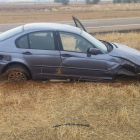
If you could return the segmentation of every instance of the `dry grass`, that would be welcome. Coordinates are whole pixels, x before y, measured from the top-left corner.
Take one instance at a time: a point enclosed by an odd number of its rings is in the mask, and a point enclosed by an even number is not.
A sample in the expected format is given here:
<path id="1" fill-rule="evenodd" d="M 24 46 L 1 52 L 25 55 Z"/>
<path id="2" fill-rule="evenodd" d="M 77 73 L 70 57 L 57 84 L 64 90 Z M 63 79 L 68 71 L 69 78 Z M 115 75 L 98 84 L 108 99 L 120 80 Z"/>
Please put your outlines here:
<path id="1" fill-rule="evenodd" d="M 140 33 L 138 32 L 132 32 L 128 33 L 114 33 L 102 35 L 98 34 L 94 37 L 101 39 L 102 40 L 104 40 L 112 42 L 116 42 L 127 45 L 128 46 L 134 48 L 138 50 L 140 50 Z"/>
<path id="2" fill-rule="evenodd" d="M 29 81 L 25 83 L 10 83 L 5 80 L 0 80 L 0 139 L 3 140 L 70 140 L 139 140 L 140 138 L 140 93 L 140 83 L 137 79 L 129 78 L 124 79 L 122 78 L 113 82 L 107 83 L 90 83 L 88 82 L 84 83 L 80 82 L 72 83 L 49 83 L 42 81 Z M 127 34 L 123 33 L 117 33 L 102 35 L 96 35 L 98 38 L 122 43 L 127 44 L 132 47 L 140 49 L 139 45 L 140 43 L 140 34 L 132 32 Z M 89 125 L 89 127 L 74 125 L 66 125 L 58 127 L 52 127 L 56 125 L 69 124 L 67 123 L 76 124 Z"/>
<path id="3" fill-rule="evenodd" d="M 51 3 L 35 4 L 27 4 L 29 3 L 21 4 L 23 3 L 19 4 L 20 3 L 16 4 L 12 3 L 13 4 L 0 4 L 0 10 L 3 11 L 35 11 L 54 12 L 79 12 L 77 11 L 81 12 L 96 11 L 127 11 L 131 11 L 136 10 L 134 11 L 140 10 L 140 3 L 134 3 L 112 4 L 113 3 L 109 4 L 110 3 L 104 4 L 87 5 L 85 3 L 81 3 L 77 2 L 79 3 L 70 3 L 69 5 L 65 5 L 67 6 L 57 3 Z"/>
<path id="4" fill-rule="evenodd" d="M 59 4 L 51 3 L 53 4 L 0 4 L 0 23 L 19 23 L 38 22 L 46 22 L 59 21 L 63 21 L 72 20 L 72 15 L 76 16 L 77 18 L 81 20 L 92 19 L 114 18 L 131 17 L 139 17 L 140 9 L 140 3 L 134 4 L 136 3 L 124 4 L 103 4 L 91 5 L 87 5 L 83 3 L 70 3 L 70 5 L 66 6 Z"/>

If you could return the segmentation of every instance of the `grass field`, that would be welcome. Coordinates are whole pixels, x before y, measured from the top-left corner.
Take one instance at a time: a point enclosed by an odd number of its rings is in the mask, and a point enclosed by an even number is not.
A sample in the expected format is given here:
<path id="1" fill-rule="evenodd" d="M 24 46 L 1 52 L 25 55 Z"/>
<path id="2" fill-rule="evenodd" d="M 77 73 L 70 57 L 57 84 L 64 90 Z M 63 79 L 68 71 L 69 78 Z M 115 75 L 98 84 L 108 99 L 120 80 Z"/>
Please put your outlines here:
<path id="1" fill-rule="evenodd" d="M 44 81 L 28 81 L 25 83 L 10 83 L 5 80 L 1 79 L 0 84 L 0 139 L 3 140 L 139 140 L 140 138 L 140 83 L 137 79 L 133 78 L 119 78 L 114 81 L 106 83 L 81 82 L 69 83 L 48 83 Z M 97 38 L 105 40 L 123 43 L 139 50 L 140 50 L 140 33 L 130 32 L 132 33 L 116 33 L 100 35 L 96 35 Z M 58 125 L 62 126 L 54 127 Z M 78 124 L 80 125 L 73 125 Z"/>
<path id="2" fill-rule="evenodd" d="M 38 22 L 46 22 L 59 21 L 63 21 L 72 20 L 72 15 L 76 16 L 79 20 L 95 19 L 114 18 L 133 17 L 139 17 L 140 15 L 140 3 L 120 4 L 103 4 L 91 5 L 87 5 L 84 3 L 70 3 L 70 5 L 66 6 L 61 5 L 63 4 L 58 4 L 54 3 L 50 4 L 51 3 L 46 4 L 42 3 L 44 4 L 0 4 L 0 24 L 3 23 L 19 23 Z"/>

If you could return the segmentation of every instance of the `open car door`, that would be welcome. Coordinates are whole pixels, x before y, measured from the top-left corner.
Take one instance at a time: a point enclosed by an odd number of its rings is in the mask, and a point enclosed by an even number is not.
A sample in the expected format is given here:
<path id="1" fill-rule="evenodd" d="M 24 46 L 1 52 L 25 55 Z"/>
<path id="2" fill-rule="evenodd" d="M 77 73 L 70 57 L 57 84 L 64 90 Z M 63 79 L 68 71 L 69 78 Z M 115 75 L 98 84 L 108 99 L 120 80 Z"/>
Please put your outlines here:
<path id="1" fill-rule="evenodd" d="M 73 16 L 72 17 L 75 23 L 76 27 L 81 28 L 79 29 L 86 31 L 84 32 L 88 32 L 86 30 L 79 20 Z"/>

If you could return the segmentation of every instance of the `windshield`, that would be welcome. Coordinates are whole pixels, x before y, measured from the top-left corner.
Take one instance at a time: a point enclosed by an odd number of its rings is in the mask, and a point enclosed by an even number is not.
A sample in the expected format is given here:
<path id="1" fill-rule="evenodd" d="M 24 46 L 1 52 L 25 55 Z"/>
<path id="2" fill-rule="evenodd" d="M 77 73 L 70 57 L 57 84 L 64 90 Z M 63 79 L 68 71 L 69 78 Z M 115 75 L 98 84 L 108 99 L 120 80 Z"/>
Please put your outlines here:
<path id="1" fill-rule="evenodd" d="M 84 31 L 82 31 L 81 35 L 86 39 L 90 41 L 92 44 L 96 46 L 101 50 L 106 53 L 107 53 L 107 47 L 101 42 L 89 34 Z"/>
<path id="2" fill-rule="evenodd" d="M 23 26 L 22 26 L 12 29 L 0 34 L 0 41 L 3 41 L 7 39 L 20 33 L 23 32 Z"/>

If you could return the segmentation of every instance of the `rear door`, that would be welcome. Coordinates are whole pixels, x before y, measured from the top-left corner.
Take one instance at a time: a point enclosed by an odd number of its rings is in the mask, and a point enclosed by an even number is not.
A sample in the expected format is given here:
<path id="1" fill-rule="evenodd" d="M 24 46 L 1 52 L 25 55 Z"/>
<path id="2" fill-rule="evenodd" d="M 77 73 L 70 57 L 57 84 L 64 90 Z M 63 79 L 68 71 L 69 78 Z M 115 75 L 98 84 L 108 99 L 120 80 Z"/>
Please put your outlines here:
<path id="1" fill-rule="evenodd" d="M 35 32 L 27 34 L 19 38 L 16 42 L 17 47 L 19 48 L 19 52 L 23 55 L 24 58 L 27 62 L 32 68 L 36 74 L 51 75 L 53 75 L 57 73 L 57 70 L 60 66 L 60 53 L 58 49 L 56 48 L 56 44 L 54 38 L 55 38 L 55 34 L 53 32 L 49 31 L 44 31 L 46 32 L 41 31 L 39 32 Z"/>
<path id="2" fill-rule="evenodd" d="M 83 31 L 87 32 L 85 28 L 82 24 L 76 17 L 72 16 L 73 19 L 75 23 L 75 26 L 81 29 L 81 30 L 85 30 Z"/>

